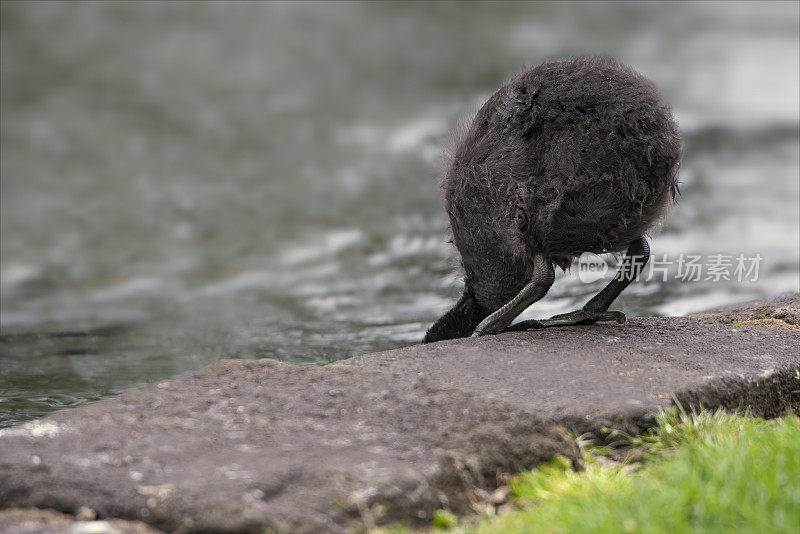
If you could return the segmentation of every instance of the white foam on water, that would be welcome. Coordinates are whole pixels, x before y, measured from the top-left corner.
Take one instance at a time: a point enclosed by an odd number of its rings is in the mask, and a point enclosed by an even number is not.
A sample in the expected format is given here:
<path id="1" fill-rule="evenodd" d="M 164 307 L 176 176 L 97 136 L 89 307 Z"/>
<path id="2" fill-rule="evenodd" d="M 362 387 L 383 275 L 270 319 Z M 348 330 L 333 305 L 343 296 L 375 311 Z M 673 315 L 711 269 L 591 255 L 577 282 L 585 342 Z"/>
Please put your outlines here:
<path id="1" fill-rule="evenodd" d="M 307 305 L 321 312 L 330 312 L 345 306 L 352 306 L 358 304 L 359 300 L 355 297 L 350 295 L 326 295 L 324 296 L 314 297 L 306 299 L 303 302 Z"/>
<path id="2" fill-rule="evenodd" d="M 184 298 L 211 297 L 232 294 L 256 287 L 267 287 L 275 282 L 275 275 L 272 271 L 264 270 L 251 270 L 237 273 L 220 281 L 206 285 L 197 290 L 188 292 Z"/>
<path id="3" fill-rule="evenodd" d="M 360 121 L 350 125 L 337 128 L 334 134 L 335 141 L 342 145 L 375 146 L 378 142 L 382 140 L 385 134 L 376 125 L 366 122 Z"/>
<path id="4" fill-rule="evenodd" d="M 35 279 L 41 275 L 42 269 L 38 266 L 26 264 L 16 263 L 4 267 L 0 273 L 0 286 L 4 289 L 10 289 L 22 285 Z"/>
<path id="5" fill-rule="evenodd" d="M 321 258 L 321 257 L 333 255 L 347 248 L 356 244 L 364 239 L 364 233 L 361 229 L 355 228 L 347 228 L 328 232 L 316 239 L 311 244 L 290 246 L 280 253 L 278 257 L 280 263 L 287 266 L 300 264 Z"/>
<path id="6" fill-rule="evenodd" d="M 93 291 L 87 295 L 88 300 L 96 302 L 110 301 L 120 299 L 125 299 L 134 296 L 138 296 L 147 293 L 157 293 L 163 294 L 171 289 L 164 278 L 156 276 L 141 276 L 132 278 L 108 287 Z"/>
<path id="7" fill-rule="evenodd" d="M 451 248 L 442 243 L 442 238 L 436 235 L 430 236 L 401 235 L 394 236 L 390 239 L 384 250 L 372 254 L 366 259 L 370 266 L 379 267 L 390 264 L 393 262 L 406 257 L 435 253 L 439 256 L 445 257 L 449 255 Z"/>
<path id="8" fill-rule="evenodd" d="M 700 311 L 748 300 L 753 297 L 745 297 L 734 294 L 722 288 L 710 291 L 703 291 L 683 297 L 676 298 L 658 307 L 658 312 L 666 316 L 682 316 L 693 312 Z"/>
<path id="9" fill-rule="evenodd" d="M 448 128 L 443 118 L 426 116 L 415 119 L 403 125 L 390 134 L 387 141 L 387 146 L 390 151 L 396 153 L 412 151 L 420 148 L 428 141 L 437 136 L 444 134 Z"/>

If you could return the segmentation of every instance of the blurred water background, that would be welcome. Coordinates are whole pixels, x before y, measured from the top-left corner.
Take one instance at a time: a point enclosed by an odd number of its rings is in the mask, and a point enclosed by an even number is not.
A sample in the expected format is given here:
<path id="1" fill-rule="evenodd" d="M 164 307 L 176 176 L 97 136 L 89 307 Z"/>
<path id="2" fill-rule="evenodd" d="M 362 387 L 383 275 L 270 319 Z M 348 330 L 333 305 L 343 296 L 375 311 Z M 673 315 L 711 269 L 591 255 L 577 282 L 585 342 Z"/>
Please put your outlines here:
<path id="1" fill-rule="evenodd" d="M 0 427 L 226 358 L 270 358 L 303 363 L 320 363 L 414 343 L 460 293 L 456 252 L 449 243 L 436 181 L 447 132 L 520 68 L 548 58 L 583 52 L 615 54 L 657 83 L 674 107 L 686 144 L 680 203 L 652 245 L 655 254 L 762 254 L 758 282 L 653 280 L 632 285 L 615 306 L 630 314 L 678 314 L 799 288 L 798 3 L 491 3 L 487 4 L 301 3 L 83 3 L 3 2 L 0 16 L 2 53 L 1 146 Z M 573 273 L 559 274 L 552 290 L 526 317 L 543 317 L 577 308 L 603 283 L 582 284 Z"/>

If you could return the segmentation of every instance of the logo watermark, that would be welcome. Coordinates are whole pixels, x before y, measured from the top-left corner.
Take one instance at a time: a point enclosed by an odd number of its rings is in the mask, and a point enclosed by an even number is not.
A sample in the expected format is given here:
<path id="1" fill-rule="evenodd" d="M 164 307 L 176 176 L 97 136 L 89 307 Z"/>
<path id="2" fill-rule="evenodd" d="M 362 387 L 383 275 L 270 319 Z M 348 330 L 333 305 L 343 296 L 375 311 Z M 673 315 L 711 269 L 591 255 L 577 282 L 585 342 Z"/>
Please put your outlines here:
<path id="1" fill-rule="evenodd" d="M 605 277 L 606 274 L 610 268 L 608 262 L 603 258 L 599 256 L 585 253 L 581 255 L 577 262 L 577 273 L 581 282 L 588 283 L 594 282 Z"/>
<path id="2" fill-rule="evenodd" d="M 760 268 L 763 258 L 761 254 L 724 254 L 720 253 L 707 255 L 683 254 L 670 258 L 666 253 L 659 256 L 651 256 L 646 265 L 642 266 L 640 258 L 632 258 L 622 261 L 608 260 L 600 256 L 586 253 L 580 256 L 576 264 L 578 277 L 583 283 L 590 283 L 604 278 L 610 270 L 617 276 L 627 277 L 639 271 L 638 278 L 643 281 L 656 280 L 666 282 L 671 279 L 686 282 L 698 282 L 705 281 L 718 282 L 723 281 L 754 282 L 758 280 Z"/>

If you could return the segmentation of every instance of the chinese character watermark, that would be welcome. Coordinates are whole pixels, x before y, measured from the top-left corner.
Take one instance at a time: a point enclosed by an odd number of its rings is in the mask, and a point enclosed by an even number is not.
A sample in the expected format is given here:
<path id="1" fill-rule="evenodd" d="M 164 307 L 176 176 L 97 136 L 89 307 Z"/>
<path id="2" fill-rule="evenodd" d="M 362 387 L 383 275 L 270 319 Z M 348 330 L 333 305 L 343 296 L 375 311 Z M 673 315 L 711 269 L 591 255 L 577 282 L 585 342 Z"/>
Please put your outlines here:
<path id="1" fill-rule="evenodd" d="M 657 281 L 666 282 L 671 279 L 687 282 L 709 281 L 714 282 L 728 281 L 745 282 L 757 282 L 763 258 L 760 253 L 747 255 L 742 252 L 736 255 L 719 253 L 704 255 L 682 253 L 676 257 L 669 257 L 665 253 L 659 257 L 651 256 L 646 264 L 642 266 L 642 257 L 625 258 L 615 267 L 601 257 L 593 254 L 584 254 L 578 259 L 577 266 L 578 277 L 582 282 L 590 283 L 605 277 L 609 270 L 617 269 L 615 277 L 622 279 L 637 277 L 644 281 Z"/>

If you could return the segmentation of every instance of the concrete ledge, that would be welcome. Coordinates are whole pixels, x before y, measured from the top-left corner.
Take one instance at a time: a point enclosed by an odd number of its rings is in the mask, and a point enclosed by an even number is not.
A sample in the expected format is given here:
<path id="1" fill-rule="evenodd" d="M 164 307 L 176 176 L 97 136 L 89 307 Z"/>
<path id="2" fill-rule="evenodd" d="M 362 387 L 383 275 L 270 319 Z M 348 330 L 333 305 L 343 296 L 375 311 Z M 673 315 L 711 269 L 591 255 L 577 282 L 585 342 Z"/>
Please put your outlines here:
<path id="1" fill-rule="evenodd" d="M 161 532 L 139 521 L 128 521 L 119 519 L 101 520 L 96 520 L 85 517 L 69 515 L 50 510 L 34 509 L 12 509 L 0 510 L 0 532 L 7 534 L 39 534 L 43 533 L 56 534 L 157 534 Z M 88 509 L 84 509 L 84 513 L 91 513 Z"/>
<path id="2" fill-rule="evenodd" d="M 574 435 L 610 427 L 636 434 L 650 423 L 653 413 L 677 399 L 686 406 L 749 408 L 754 415 L 773 416 L 800 405 L 796 373 L 800 365 L 800 332 L 748 326 L 731 326 L 694 318 L 633 319 L 627 324 L 560 328 L 451 341 L 367 355 L 325 366 L 299 366 L 271 361 L 228 360 L 162 382 L 132 389 L 121 395 L 0 431 L 0 507 L 38 507 L 73 513 L 86 506 L 103 518 L 116 517 L 141 521 L 166 531 L 243 532 L 279 531 L 308 532 L 356 530 L 401 519 L 427 523 L 433 510 L 445 506 L 460 512 L 495 488 L 503 475 L 531 467 L 559 453 L 578 461 Z"/>
<path id="3" fill-rule="evenodd" d="M 714 321 L 727 324 L 738 323 L 751 326 L 760 326 L 793 330 L 800 330 L 800 292 L 782 294 L 777 297 L 739 304 L 721 307 L 692 314 L 690 316 Z"/>

